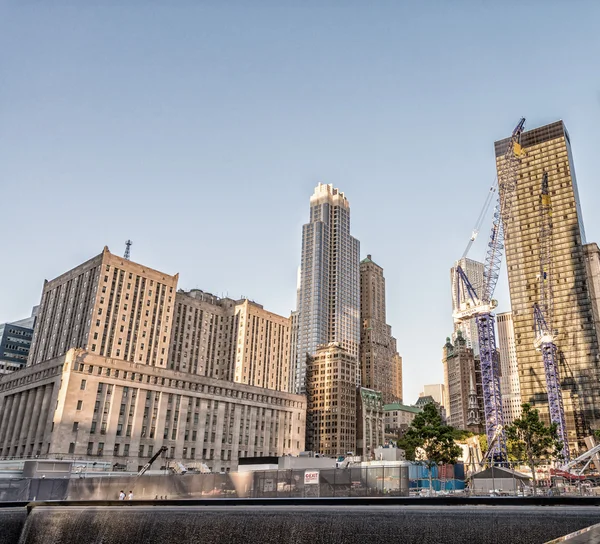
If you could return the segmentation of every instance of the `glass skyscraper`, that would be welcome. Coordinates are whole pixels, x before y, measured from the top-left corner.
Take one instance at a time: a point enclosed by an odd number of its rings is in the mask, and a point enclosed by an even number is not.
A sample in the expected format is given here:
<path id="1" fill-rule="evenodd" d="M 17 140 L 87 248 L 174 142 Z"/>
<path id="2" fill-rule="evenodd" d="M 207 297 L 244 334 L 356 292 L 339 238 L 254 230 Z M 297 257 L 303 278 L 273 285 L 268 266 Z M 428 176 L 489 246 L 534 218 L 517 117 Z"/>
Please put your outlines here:
<path id="1" fill-rule="evenodd" d="M 310 222 L 303 226 L 301 265 L 297 304 L 297 335 L 294 387 L 296 392 L 304 394 L 306 387 L 306 358 L 315 354 L 318 346 L 336 343 L 354 357 L 358 358 L 360 337 L 360 304 L 359 241 L 350 235 L 350 207 L 345 195 L 331 185 L 319 184 L 310 199 Z M 357 369 L 356 384 L 360 386 L 360 375 Z"/>

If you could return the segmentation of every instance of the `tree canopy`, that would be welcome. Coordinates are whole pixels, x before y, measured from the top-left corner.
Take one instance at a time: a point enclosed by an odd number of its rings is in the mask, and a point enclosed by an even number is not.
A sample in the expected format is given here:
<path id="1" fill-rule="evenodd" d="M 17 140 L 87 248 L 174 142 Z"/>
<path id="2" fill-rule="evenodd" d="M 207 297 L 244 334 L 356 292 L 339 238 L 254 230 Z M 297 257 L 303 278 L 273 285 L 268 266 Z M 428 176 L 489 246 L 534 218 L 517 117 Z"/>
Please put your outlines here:
<path id="1" fill-rule="evenodd" d="M 562 444 L 558 438 L 557 427 L 556 423 L 546 426 L 539 416 L 539 411 L 526 402 L 522 407 L 522 415 L 505 428 L 510 452 L 518 460 L 525 461 L 532 471 L 534 486 L 536 482 L 535 471 L 536 466 L 541 460 L 556 459 L 561 457 Z"/>
<path id="2" fill-rule="evenodd" d="M 441 418 L 435 405 L 431 403 L 425 405 L 422 411 L 416 415 L 403 438 L 399 440 L 398 445 L 404 449 L 408 460 L 415 460 L 416 451 L 418 447 L 424 450 L 427 461 L 434 463 L 451 464 L 455 463 L 461 454 L 461 449 L 454 441 L 456 431 L 453 427 L 443 424 Z"/>

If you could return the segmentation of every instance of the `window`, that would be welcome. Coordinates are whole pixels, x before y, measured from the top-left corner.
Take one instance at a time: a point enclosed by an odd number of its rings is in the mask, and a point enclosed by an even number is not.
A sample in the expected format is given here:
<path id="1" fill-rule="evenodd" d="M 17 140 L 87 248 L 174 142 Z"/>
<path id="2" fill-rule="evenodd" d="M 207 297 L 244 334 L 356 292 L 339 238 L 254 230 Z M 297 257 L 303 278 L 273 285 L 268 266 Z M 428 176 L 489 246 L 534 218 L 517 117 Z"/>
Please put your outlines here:
<path id="1" fill-rule="evenodd" d="M 138 456 L 140 457 L 144 457 L 144 445 L 140 445 L 139 447 Z"/>
<path id="2" fill-rule="evenodd" d="M 80 410 L 82 409 L 82 400 L 78 400 L 77 404 L 77 408 L 75 409 Z"/>
<path id="3" fill-rule="evenodd" d="M 74 423 L 73 421 L 73 426 L 72 430 L 73 432 L 77 432 L 78 430 L 78 423 L 76 420 Z"/>
<path id="4" fill-rule="evenodd" d="M 129 444 L 125 444 L 124 447 L 123 455 L 125 456 L 129 456 Z"/>
<path id="5" fill-rule="evenodd" d="M 69 454 L 74 454 L 75 452 L 75 443 L 70 443 L 69 446 Z"/>
<path id="6" fill-rule="evenodd" d="M 92 421 L 91 424 L 90 430 L 90 434 L 95 434 L 96 430 L 96 425 L 98 424 L 94 421 Z"/>
<path id="7" fill-rule="evenodd" d="M 86 381 L 87 380 L 83 379 L 82 378 L 80 386 L 80 390 L 85 390 L 86 386 Z"/>

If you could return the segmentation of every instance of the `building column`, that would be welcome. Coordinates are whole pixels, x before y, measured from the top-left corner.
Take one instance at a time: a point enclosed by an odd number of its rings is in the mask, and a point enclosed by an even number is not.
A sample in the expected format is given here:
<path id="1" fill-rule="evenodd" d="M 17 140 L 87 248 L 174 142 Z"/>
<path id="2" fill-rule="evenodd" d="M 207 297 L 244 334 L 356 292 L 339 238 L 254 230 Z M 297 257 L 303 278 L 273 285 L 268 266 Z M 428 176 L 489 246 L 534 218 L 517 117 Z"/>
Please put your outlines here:
<path id="1" fill-rule="evenodd" d="M 143 424 L 143 411 L 144 413 L 146 395 L 148 390 L 137 388 L 135 402 L 131 402 L 134 406 L 134 414 L 132 422 L 132 429 L 130 447 L 130 457 L 137 457 L 139 453 L 139 447 L 142 442 L 141 431 Z M 150 412 L 149 417 L 149 423 L 146 438 L 148 438 L 150 431 L 152 414 Z M 154 395 L 156 391 L 152 390 L 150 394 Z M 130 393 L 132 396 L 134 388 L 133 387 Z M 143 464 L 139 460 L 137 464 Z M 146 456 L 146 450 L 143 455 Z"/>
<path id="2" fill-rule="evenodd" d="M 20 432 L 18 436 L 18 443 L 20 447 L 24 441 L 25 441 L 29 433 L 31 426 L 33 422 L 31 417 L 35 402 L 35 398 L 39 389 L 37 388 L 28 391 L 27 402 L 21 426 Z M 26 447 L 24 451 L 26 451 Z"/>
<path id="3" fill-rule="evenodd" d="M 10 417 L 4 442 L 4 451 L 9 452 L 12 441 L 12 435 L 14 431 L 15 426 L 21 402 L 22 402 L 22 393 L 16 393 L 13 403 Z"/>
<path id="4" fill-rule="evenodd" d="M 40 387 L 36 388 L 36 392 L 35 397 L 33 404 L 33 409 L 31 417 L 31 421 L 26 441 L 28 445 L 35 441 L 35 437 L 36 433 L 39 423 L 40 412 L 44 395 L 45 385 Z M 33 456 L 35 449 L 35 443 L 31 453 Z"/>
<path id="5" fill-rule="evenodd" d="M 10 441 L 14 447 L 15 444 L 18 446 L 18 441 L 23 423 L 23 419 L 26 407 L 29 394 L 28 390 L 21 392 L 20 397 L 19 408 L 12 433 Z M 19 455 L 17 447 L 15 455 Z"/>
<path id="6" fill-rule="evenodd" d="M 0 447 L 4 448 L 3 447 L 5 439 L 8 433 L 8 426 L 11 413 L 15 398 L 15 395 L 7 395 L 6 400 L 4 404 L 2 418 L 0 425 Z M 3 450 L 3 456 L 5 453 L 3 448 Z"/>
<path id="7" fill-rule="evenodd" d="M 42 405 L 40 412 L 39 422 L 36 430 L 35 441 L 36 444 L 44 441 L 46 433 L 48 432 L 48 425 L 49 421 L 52 422 L 51 414 L 54 412 L 49 410 L 53 391 L 53 383 L 46 385 L 44 391 Z M 40 453 L 43 454 L 43 446 Z"/>

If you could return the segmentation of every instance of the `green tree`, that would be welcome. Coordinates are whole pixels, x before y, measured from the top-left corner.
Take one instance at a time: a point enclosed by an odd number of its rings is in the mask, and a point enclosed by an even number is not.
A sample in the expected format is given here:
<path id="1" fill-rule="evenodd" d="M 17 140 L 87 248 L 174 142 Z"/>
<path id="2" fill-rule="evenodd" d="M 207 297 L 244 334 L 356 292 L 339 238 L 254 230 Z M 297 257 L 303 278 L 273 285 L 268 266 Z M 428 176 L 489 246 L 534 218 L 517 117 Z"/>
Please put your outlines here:
<path id="1" fill-rule="evenodd" d="M 524 460 L 531 470 L 533 487 L 537 486 L 535 468 L 542 459 L 557 459 L 561 457 L 562 443 L 558 438 L 557 424 L 553 423 L 548 427 L 540 419 L 538 410 L 525 403 L 522 407 L 522 413 L 520 418 L 514 420 L 512 424 L 505 428 L 509 449 L 512 455 L 519 460 Z"/>
<path id="2" fill-rule="evenodd" d="M 425 452 L 425 459 L 418 459 L 427 465 L 429 469 L 430 491 L 432 487 L 432 467 L 436 464 L 454 464 L 463 451 L 454 441 L 455 429 L 450 426 L 443 424 L 435 404 L 429 403 L 424 406 L 422 411 L 416 415 L 404 436 L 398 441 L 398 445 L 405 450 L 407 459 L 416 460 L 418 447 Z"/>

